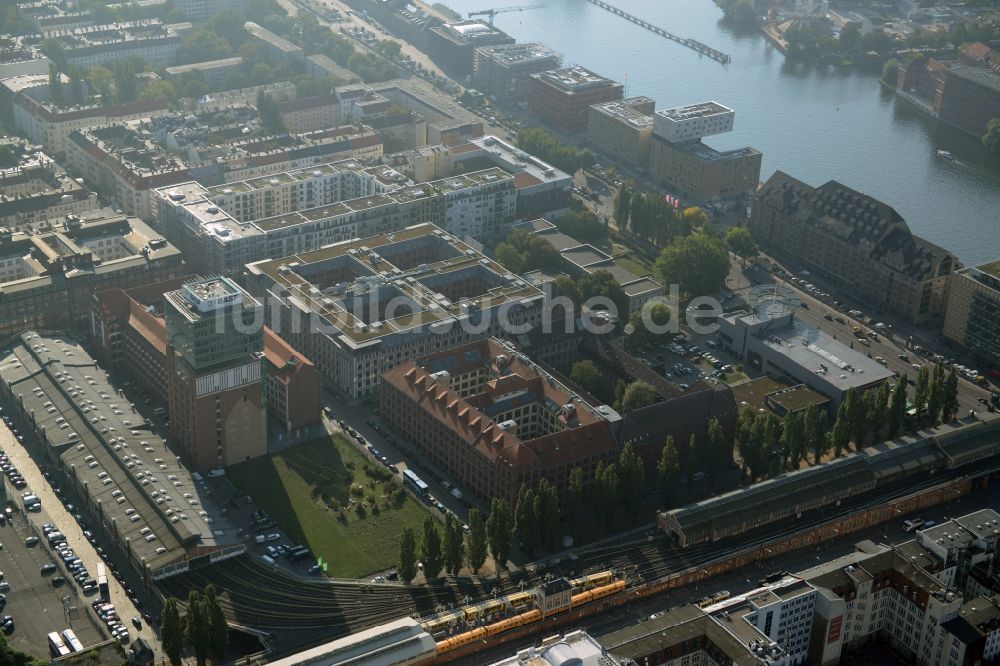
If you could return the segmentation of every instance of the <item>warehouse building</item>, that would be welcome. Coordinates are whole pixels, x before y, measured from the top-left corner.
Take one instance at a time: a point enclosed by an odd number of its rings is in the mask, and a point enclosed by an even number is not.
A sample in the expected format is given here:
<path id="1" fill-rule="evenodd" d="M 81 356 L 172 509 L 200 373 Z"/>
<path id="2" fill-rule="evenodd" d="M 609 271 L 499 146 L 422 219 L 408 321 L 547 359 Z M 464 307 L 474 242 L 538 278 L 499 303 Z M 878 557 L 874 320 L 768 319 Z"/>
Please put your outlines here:
<path id="1" fill-rule="evenodd" d="M 650 149 L 653 130 L 653 114 L 655 102 L 647 97 L 635 97 L 622 100 L 592 105 L 588 111 L 587 140 L 594 148 L 613 159 L 637 167 L 644 168 L 649 164 Z"/>
<path id="2" fill-rule="evenodd" d="M 192 556 L 212 554 L 213 562 L 246 552 L 241 536 L 212 500 L 203 484 L 183 466 L 110 380 L 107 374 L 79 344 L 68 338 L 49 337 L 30 331 L 18 335 L 0 363 L 0 393 L 6 405 L 29 424 L 30 436 L 38 438 L 43 465 L 53 474 L 53 483 L 71 485 L 100 525 L 95 527 L 110 535 L 110 542 L 147 583 L 170 574 L 171 567 Z"/>

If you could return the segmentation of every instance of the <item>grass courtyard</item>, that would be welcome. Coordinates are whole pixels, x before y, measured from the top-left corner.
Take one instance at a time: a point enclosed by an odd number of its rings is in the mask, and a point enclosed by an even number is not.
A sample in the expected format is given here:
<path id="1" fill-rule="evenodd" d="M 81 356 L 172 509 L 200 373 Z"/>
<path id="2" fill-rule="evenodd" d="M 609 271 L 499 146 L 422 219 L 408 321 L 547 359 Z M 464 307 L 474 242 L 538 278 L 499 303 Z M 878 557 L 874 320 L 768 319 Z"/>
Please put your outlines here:
<path id="1" fill-rule="evenodd" d="M 400 481 L 380 464 L 370 461 L 339 434 L 303 443 L 281 453 L 248 461 L 229 469 L 227 474 L 235 485 L 255 498 L 259 506 L 267 511 L 291 539 L 309 547 L 315 556 L 328 563 L 328 576 L 354 578 L 395 566 L 400 535 L 404 526 L 411 526 L 419 536 L 427 510 L 403 490 Z"/>

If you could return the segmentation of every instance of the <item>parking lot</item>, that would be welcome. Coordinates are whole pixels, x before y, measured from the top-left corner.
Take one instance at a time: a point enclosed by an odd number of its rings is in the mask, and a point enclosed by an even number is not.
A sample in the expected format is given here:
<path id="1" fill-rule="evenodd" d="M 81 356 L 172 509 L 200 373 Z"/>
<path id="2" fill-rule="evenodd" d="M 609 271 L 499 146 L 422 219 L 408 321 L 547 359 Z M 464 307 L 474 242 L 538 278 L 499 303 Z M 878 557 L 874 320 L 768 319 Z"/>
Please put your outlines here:
<path id="1" fill-rule="evenodd" d="M 4 475 L 8 495 L 15 504 L 20 504 L 22 492 L 29 490 L 39 498 L 41 509 L 21 516 L 24 538 L 36 533 L 42 542 L 33 548 L 48 552 L 42 528 L 43 524 L 50 524 L 67 537 L 67 543 L 81 560 L 91 578 L 97 578 L 98 563 L 106 562 L 111 600 L 127 623 L 133 616 L 141 616 L 141 612 L 130 598 L 123 576 L 128 570 L 114 563 L 111 553 L 102 548 L 100 535 L 91 533 L 88 539 L 87 517 L 82 515 L 78 521 L 72 512 L 81 511 L 72 498 L 58 495 L 29 454 L 24 443 L 18 442 L 10 428 L 0 424 L 0 446 L 26 483 L 24 490 L 12 488 L 8 477 Z M 97 620 L 90 608 L 90 603 L 96 596 L 96 588 L 90 596 L 83 595 L 81 588 L 60 561 L 52 576 L 61 576 L 67 579 L 57 592 L 76 595 L 79 620 L 74 620 L 73 628 L 85 647 L 107 639 L 107 635 L 94 628 L 90 633 L 83 634 L 76 630 L 77 623 L 96 627 Z M 131 640 L 140 634 L 156 652 L 160 652 L 160 643 L 149 623 L 144 621 L 142 631 L 138 632 L 129 624 Z M 41 649 L 47 653 L 46 634 L 54 629 L 50 628 L 40 634 L 41 642 L 36 644 L 34 653 Z M 41 580 L 40 569 L 43 561 L 33 568 L 36 579 Z M 58 606 L 53 607 L 62 615 L 61 597 L 57 596 Z M 0 529 L 0 534 L 15 533 L 8 527 Z M 8 610 L 3 614 L 13 614 L 16 622 L 19 614 Z M 149 596 L 142 594 L 146 601 L 144 608 L 149 607 Z M 1 537 L 5 548 L 10 537 Z M 47 591 L 52 591 L 51 583 L 46 579 Z M 54 553 L 46 562 L 55 562 Z M 34 525 L 34 533 L 28 523 L 29 519 Z M 120 580 L 114 576 L 116 570 L 119 574 Z M 0 553 L 0 563 L 4 554 Z"/>
<path id="2" fill-rule="evenodd" d="M 0 587 L 9 589 L 3 593 L 6 599 L 0 615 L 13 617 L 13 627 L 6 632 L 8 641 L 16 648 L 40 658 L 49 657 L 46 634 L 71 627 L 84 645 L 89 646 L 104 640 L 88 611 L 89 602 L 74 585 L 67 581 L 53 587 L 53 579 L 57 576 L 65 576 L 65 572 L 57 565 L 50 551 L 41 543 L 31 546 L 26 545 L 25 540 L 36 532 L 29 523 L 36 516 L 12 510 L 11 521 L 0 527 L 0 566 L 5 584 Z M 42 574 L 41 570 L 46 564 L 56 568 L 52 573 Z M 15 491 L 7 481 L 8 496 Z"/>

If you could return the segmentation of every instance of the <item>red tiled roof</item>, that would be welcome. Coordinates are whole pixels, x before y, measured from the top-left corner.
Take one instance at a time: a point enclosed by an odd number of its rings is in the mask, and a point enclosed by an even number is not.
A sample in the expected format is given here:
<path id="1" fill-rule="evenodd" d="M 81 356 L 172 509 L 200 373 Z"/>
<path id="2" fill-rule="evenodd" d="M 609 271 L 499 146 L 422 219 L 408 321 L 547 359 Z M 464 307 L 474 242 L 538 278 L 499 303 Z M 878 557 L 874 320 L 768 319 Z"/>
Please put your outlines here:
<path id="1" fill-rule="evenodd" d="M 517 188 L 523 188 L 537 185 L 542 182 L 531 174 L 524 172 L 515 174 L 514 178 L 515 184 Z"/>
<path id="2" fill-rule="evenodd" d="M 303 355 L 293 348 L 282 338 L 269 328 L 264 327 L 264 352 L 266 360 L 277 370 L 277 376 L 283 380 L 288 381 L 303 368 L 312 367 L 313 363 Z M 295 363 L 288 363 L 294 358 Z"/>

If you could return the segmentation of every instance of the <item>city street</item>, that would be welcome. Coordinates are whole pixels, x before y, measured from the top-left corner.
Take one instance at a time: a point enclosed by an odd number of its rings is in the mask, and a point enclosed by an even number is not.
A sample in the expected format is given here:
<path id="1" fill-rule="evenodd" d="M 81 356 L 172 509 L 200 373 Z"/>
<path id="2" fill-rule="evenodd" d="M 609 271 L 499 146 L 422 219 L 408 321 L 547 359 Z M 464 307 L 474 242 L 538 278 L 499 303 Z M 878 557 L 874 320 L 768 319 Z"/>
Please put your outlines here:
<path id="1" fill-rule="evenodd" d="M 42 506 L 41 512 L 28 514 L 29 518 L 36 524 L 40 533 L 42 524 L 51 523 L 66 536 L 68 544 L 83 561 L 88 571 L 96 579 L 98 563 L 102 561 L 95 549 L 83 534 L 84 528 L 80 526 L 53 491 L 51 486 L 25 448 L 13 435 L 5 425 L 0 424 L 0 446 L 20 472 L 31 490 L 40 498 Z M 158 636 L 144 620 L 142 630 L 138 632 L 130 622 L 131 618 L 142 614 L 129 599 L 121 584 L 112 575 L 109 567 L 108 578 L 111 600 L 123 621 L 127 624 L 132 639 L 141 636 L 159 656 L 163 652 Z M 87 609 L 80 608 L 81 612 L 92 612 L 87 601 Z M 95 526 L 93 530 L 100 540 L 100 533 Z M 71 579 L 65 585 L 76 585 Z M 126 569 L 118 567 L 124 574 Z M 97 597 L 86 597 L 90 600 Z"/>

